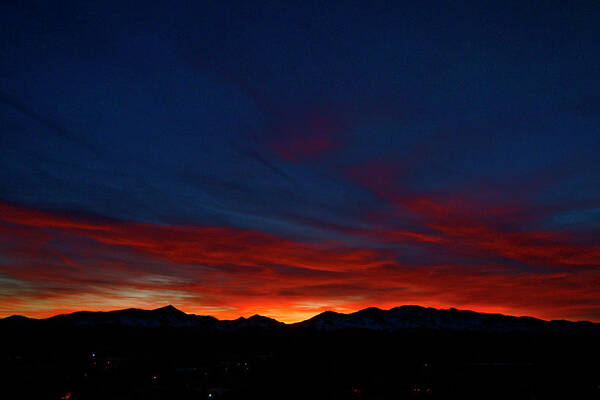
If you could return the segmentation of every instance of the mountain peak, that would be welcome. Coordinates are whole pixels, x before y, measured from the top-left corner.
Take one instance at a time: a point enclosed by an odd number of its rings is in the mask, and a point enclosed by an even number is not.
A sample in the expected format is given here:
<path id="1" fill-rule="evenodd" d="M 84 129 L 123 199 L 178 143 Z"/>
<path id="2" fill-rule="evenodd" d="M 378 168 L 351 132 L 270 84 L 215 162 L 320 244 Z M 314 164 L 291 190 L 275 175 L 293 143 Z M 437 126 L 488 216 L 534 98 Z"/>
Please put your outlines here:
<path id="1" fill-rule="evenodd" d="M 170 304 L 169 305 L 152 310 L 155 311 L 161 312 L 176 313 L 182 313 L 184 312 L 178 309 L 174 306 Z"/>
<path id="2" fill-rule="evenodd" d="M 504 333 L 509 332 L 538 332 L 579 333 L 592 334 L 600 336 L 600 324 L 590 322 L 546 321 L 530 317 L 516 317 L 497 314 L 489 314 L 451 308 L 446 310 L 410 305 L 406 305 L 387 310 L 371 307 L 348 314 L 326 311 L 307 320 L 289 325 L 295 327 L 313 328 L 319 330 L 362 329 L 392 331 L 423 329 L 439 331 L 459 331 Z M 271 329 L 287 325 L 266 316 L 254 315 L 248 318 L 221 321 L 214 317 L 188 314 L 171 305 L 151 310 L 146 310 L 134 308 L 104 312 L 78 312 L 60 315 L 40 320 L 17 316 L 0 319 L 0 324 L 16 326 L 32 325 L 39 326 L 45 325 L 54 326 L 100 326 L 117 325 L 135 327 L 185 327 L 205 329 L 215 331 L 222 330 L 229 331 L 248 328 Z"/>

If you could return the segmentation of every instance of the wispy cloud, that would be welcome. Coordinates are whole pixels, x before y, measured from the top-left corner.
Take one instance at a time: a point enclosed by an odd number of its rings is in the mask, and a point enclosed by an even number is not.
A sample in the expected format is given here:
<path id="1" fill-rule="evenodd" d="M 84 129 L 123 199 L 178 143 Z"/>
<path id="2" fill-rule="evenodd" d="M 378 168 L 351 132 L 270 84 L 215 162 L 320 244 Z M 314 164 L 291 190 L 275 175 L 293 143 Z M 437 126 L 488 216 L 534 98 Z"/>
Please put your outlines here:
<path id="1" fill-rule="evenodd" d="M 600 304 L 600 299 L 592 289 L 598 285 L 597 267 L 527 271 L 499 263 L 484 262 L 468 265 L 459 262 L 443 264 L 409 264 L 401 262 L 403 253 L 389 249 L 349 246 L 335 242 L 309 243 L 292 240 L 258 231 L 216 226 L 171 226 L 77 217 L 25 208 L 4 203 L 0 209 L 3 261 L 1 271 L 5 278 L 0 283 L 6 292 L 17 293 L 17 287 L 28 287 L 36 290 L 20 290 L 17 300 L 4 299 L 2 312 L 47 315 L 69 308 L 107 308 L 118 303 L 124 306 L 155 306 L 170 300 L 188 311 L 214 310 L 218 317 L 231 318 L 264 310 L 270 315 L 289 321 L 317 312 L 334 301 L 333 309 L 346 310 L 372 306 L 390 307 L 408 302 L 436 306 L 460 306 L 485 311 L 495 310 L 546 317 L 576 317 L 593 314 Z M 463 246 L 476 248 L 476 254 L 493 252 L 527 262 L 538 259 L 537 246 L 520 237 L 490 241 L 491 232 L 479 227 L 471 229 L 454 225 L 456 230 L 438 228 L 434 241 L 416 235 L 383 232 L 376 237 L 385 241 L 423 241 L 451 247 L 459 254 Z M 542 253 L 544 265 L 569 266 L 596 253 L 563 258 L 564 245 Z M 595 248 L 583 249 L 594 252 Z"/>

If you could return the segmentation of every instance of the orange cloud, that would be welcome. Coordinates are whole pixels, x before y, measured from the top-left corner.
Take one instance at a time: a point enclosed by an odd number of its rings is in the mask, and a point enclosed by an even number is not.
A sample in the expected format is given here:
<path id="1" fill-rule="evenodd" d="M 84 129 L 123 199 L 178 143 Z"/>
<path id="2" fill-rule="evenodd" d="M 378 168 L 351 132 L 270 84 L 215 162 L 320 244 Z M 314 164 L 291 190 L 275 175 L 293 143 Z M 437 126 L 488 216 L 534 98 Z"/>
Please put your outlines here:
<path id="1" fill-rule="evenodd" d="M 520 229 L 516 228 L 499 228 L 503 225 L 508 225 L 503 217 L 510 214 L 513 210 L 506 208 L 481 208 L 465 199 L 460 205 L 446 204 L 426 198 L 419 198 L 401 202 L 401 204 L 418 214 L 423 225 L 431 229 L 436 233 L 417 238 L 425 241 L 436 242 L 443 245 L 481 254 L 495 255 L 534 265 L 559 266 L 583 266 L 596 267 L 600 266 L 600 245 L 577 243 L 577 238 L 558 232 Z"/>
<path id="2" fill-rule="evenodd" d="M 334 241 L 318 243 L 294 240 L 258 231 L 231 227 L 175 226 L 98 219 L 37 210 L 0 203 L 0 257 L 0 315 L 19 314 L 46 316 L 60 312 L 88 309 L 104 310 L 125 307 L 157 307 L 170 302 L 189 312 L 214 315 L 220 318 L 235 318 L 259 313 L 290 322 L 306 318 L 326 309 L 347 312 L 370 306 L 387 308 L 403 304 L 418 304 L 437 307 L 455 307 L 486 311 L 533 315 L 548 318 L 600 319 L 600 280 L 597 267 L 578 268 L 597 255 L 597 247 L 571 244 L 561 241 L 562 237 L 536 233 L 507 234 L 492 225 L 467 219 L 458 224 L 452 211 L 438 205 L 406 203 L 423 219 L 423 233 L 389 230 L 370 232 L 369 238 L 386 244 L 382 247 L 351 247 Z M 450 248 L 465 254 L 491 254 L 540 265 L 550 264 L 554 269 L 524 270 L 495 261 L 410 264 L 403 262 L 403 253 L 392 248 L 398 241 Z M 579 248 L 580 254 L 568 253 Z"/>

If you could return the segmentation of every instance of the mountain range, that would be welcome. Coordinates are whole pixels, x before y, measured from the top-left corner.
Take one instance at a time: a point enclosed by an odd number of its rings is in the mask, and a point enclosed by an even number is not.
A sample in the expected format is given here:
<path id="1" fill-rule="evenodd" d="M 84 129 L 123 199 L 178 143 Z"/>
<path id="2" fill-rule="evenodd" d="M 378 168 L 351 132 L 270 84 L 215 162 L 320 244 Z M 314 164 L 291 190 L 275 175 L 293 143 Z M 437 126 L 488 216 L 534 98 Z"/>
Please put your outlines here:
<path id="1" fill-rule="evenodd" d="M 0 320 L 0 327 L 6 328 L 49 327 L 81 327 L 114 326 L 141 328 L 193 328 L 214 331 L 233 331 L 250 328 L 255 329 L 288 329 L 295 328 L 322 331 L 331 331 L 349 329 L 359 329 L 391 332 L 426 329 L 424 330 L 459 332 L 514 333 L 590 334 L 600 336 L 600 324 L 584 321 L 574 322 L 562 320 L 547 321 L 530 317 L 518 317 L 453 309 L 439 309 L 408 305 L 385 310 L 372 307 L 348 314 L 326 311 L 300 323 L 286 324 L 274 319 L 258 315 L 247 318 L 241 317 L 234 320 L 219 320 L 215 317 L 188 314 L 170 305 L 153 310 L 146 310 L 133 308 L 104 312 L 95 312 L 83 311 L 59 315 L 44 319 L 35 319 L 19 316 L 12 316 Z"/>

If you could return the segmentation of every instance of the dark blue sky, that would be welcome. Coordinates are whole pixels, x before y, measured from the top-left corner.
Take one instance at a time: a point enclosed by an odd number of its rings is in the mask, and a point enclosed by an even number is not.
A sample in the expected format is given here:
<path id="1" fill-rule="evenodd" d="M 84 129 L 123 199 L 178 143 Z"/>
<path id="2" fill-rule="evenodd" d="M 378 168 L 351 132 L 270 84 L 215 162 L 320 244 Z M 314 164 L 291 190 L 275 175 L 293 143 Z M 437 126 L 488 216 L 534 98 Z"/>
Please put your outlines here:
<path id="1" fill-rule="evenodd" d="M 434 2 L 427 5 L 396 2 L 167 2 L 7 1 L 0 6 L 0 199 L 4 204 L 0 239 L 0 313 L 43 313 L 83 307 L 101 309 L 117 305 L 146 305 L 170 301 L 193 311 L 237 315 L 258 311 L 291 320 L 327 308 L 347 310 L 366 305 L 391 306 L 406 302 L 558 317 L 600 319 L 600 99 L 599 2 Z M 194 229 L 193 242 L 177 251 L 194 253 L 194 260 L 173 257 L 172 248 L 150 251 L 138 242 L 141 232 L 116 243 L 48 221 L 59 216 L 72 221 L 154 229 L 167 236 L 181 225 Z M 225 260 L 195 253 L 199 243 L 217 239 L 220 247 L 253 247 L 276 239 L 308 248 L 301 264 L 287 260 L 290 250 L 281 250 L 282 259 L 255 260 L 251 265 L 236 252 Z M 320 265 L 332 253 L 371 252 L 366 262 L 348 269 L 341 254 L 338 267 Z M 136 288 L 126 266 L 136 264 L 136 277 L 161 283 Z M 207 239 L 206 227 L 226 229 L 234 238 Z M 28 223 L 24 214 L 43 212 L 50 225 Z M 121 275 L 113 273 L 106 253 L 120 255 Z M 63 273 L 35 279 L 40 270 L 66 268 Z M 255 288 L 252 293 L 240 293 L 240 286 Z M 519 292 L 536 294 L 516 301 Z M 51 236 L 40 242 L 32 232 Z M 204 268 L 216 275 L 208 280 Z"/>

